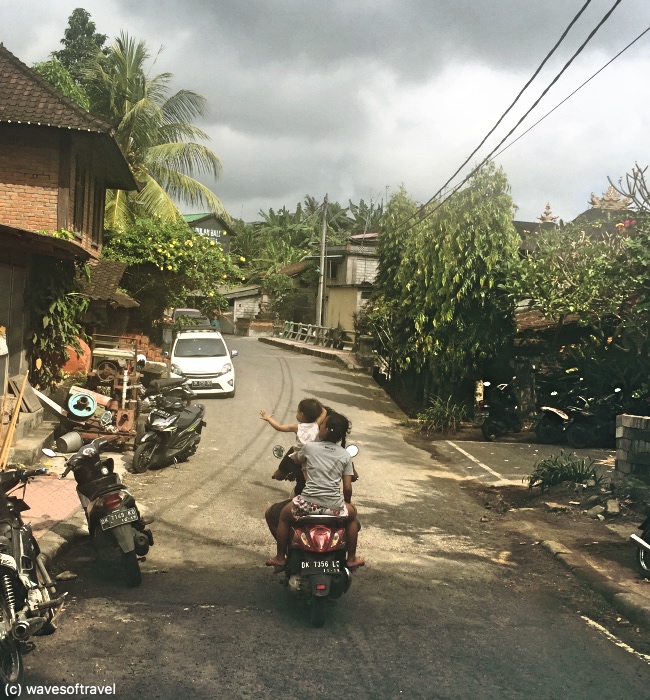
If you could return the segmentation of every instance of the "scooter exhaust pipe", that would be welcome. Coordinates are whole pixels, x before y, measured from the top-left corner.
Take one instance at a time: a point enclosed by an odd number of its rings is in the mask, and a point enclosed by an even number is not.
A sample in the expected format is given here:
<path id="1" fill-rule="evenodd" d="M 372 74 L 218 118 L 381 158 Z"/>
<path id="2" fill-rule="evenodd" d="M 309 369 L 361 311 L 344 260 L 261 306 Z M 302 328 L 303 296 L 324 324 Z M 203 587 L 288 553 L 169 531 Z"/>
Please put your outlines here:
<path id="1" fill-rule="evenodd" d="M 12 634 L 15 639 L 19 641 L 25 641 L 35 633 L 41 629 L 46 622 L 45 617 L 36 617 L 28 619 L 21 619 L 14 623 L 12 627 Z"/>
<path id="2" fill-rule="evenodd" d="M 649 552 L 650 552 L 650 544 L 635 534 L 632 534 L 630 537 L 631 540 L 634 541 L 637 546 Z"/>
<path id="3" fill-rule="evenodd" d="M 150 545 L 150 540 L 146 533 L 142 532 L 139 532 L 134 535 L 134 545 L 135 551 L 138 556 L 144 556 L 148 553 Z"/>

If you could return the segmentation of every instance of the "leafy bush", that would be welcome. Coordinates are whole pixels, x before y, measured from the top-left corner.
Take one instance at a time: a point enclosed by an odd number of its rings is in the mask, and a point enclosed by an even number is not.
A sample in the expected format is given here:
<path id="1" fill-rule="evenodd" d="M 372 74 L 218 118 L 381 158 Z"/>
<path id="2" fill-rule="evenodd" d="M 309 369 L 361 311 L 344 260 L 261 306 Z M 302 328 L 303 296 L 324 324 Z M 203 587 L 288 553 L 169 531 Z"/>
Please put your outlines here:
<path id="1" fill-rule="evenodd" d="M 593 460 L 582 459 L 573 454 L 566 454 L 562 449 L 559 455 L 552 455 L 536 463 L 532 473 L 522 480 L 527 481 L 529 489 L 539 486 L 543 493 L 549 487 L 565 482 L 582 483 L 588 480 L 594 480 L 597 485 L 603 480 L 596 472 Z"/>
<path id="2" fill-rule="evenodd" d="M 468 419 L 468 410 L 466 406 L 452 402 L 451 397 L 444 401 L 439 397 L 432 397 L 430 404 L 425 410 L 417 414 L 416 418 L 420 422 L 419 431 L 428 435 L 434 432 L 447 433 L 455 432 L 463 421 Z"/>

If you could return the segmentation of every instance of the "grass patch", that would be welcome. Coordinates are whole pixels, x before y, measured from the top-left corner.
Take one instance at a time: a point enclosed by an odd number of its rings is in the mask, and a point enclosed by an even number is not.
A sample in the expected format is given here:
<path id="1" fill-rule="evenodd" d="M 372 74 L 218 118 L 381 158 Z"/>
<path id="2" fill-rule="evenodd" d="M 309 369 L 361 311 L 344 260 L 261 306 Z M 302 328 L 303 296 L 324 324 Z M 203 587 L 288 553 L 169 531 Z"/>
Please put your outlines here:
<path id="1" fill-rule="evenodd" d="M 529 489 L 539 487 L 542 492 L 554 485 L 568 482 L 577 484 L 592 480 L 598 485 L 602 482 L 602 477 L 598 475 L 594 466 L 594 461 L 579 457 L 572 453 L 567 455 L 562 449 L 560 454 L 550 456 L 535 464 L 533 472 L 522 480 L 528 482 Z"/>
<path id="2" fill-rule="evenodd" d="M 444 401 L 438 397 L 432 397 L 430 401 L 430 405 L 423 411 L 417 414 L 416 418 L 419 422 L 419 432 L 429 435 L 435 432 L 446 434 L 456 432 L 463 421 L 467 420 L 468 414 L 468 410 L 466 406 L 452 402 L 451 397 Z"/>

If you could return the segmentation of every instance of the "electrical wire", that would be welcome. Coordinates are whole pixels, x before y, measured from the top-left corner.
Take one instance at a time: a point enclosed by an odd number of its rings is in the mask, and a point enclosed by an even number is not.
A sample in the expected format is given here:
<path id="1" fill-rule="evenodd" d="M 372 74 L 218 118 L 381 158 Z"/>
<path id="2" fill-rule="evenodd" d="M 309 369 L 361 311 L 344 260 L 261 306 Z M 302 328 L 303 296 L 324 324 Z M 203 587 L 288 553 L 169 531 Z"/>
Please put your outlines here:
<path id="1" fill-rule="evenodd" d="M 553 108 L 509 144 L 495 154 L 495 158 L 503 153 L 555 111 L 604 70 L 647 33 L 650 32 L 650 26 L 640 34 L 611 59 L 606 63 L 595 73 L 591 76 Z"/>
<path id="2" fill-rule="evenodd" d="M 503 144 L 521 124 L 555 84 L 609 18 L 623 0 L 616 0 L 611 8 L 603 17 L 558 73 L 531 106 L 517 122 L 514 126 L 489 154 L 476 166 L 470 172 L 459 184 L 455 186 L 445 199 L 439 201 L 436 206 L 423 216 L 419 216 L 421 212 L 427 208 L 448 185 L 455 175 L 450 178 L 425 204 L 420 207 L 416 213 L 404 220 L 403 224 L 398 224 L 395 230 L 400 230 L 400 226 L 405 224 L 417 217 L 415 222 L 401 232 L 405 233 L 430 216 L 459 189 L 470 180 L 473 175 L 489 161 Z"/>
<path id="3" fill-rule="evenodd" d="M 527 89 L 539 74 L 545 65 L 565 39 L 569 32 L 589 5 L 592 0 L 587 0 L 580 10 L 571 21 L 549 53 L 545 57 L 533 74 L 517 95 L 513 101 L 478 145 L 445 183 L 430 199 L 427 204 L 434 200 L 450 183 L 467 164 L 471 159 L 484 144 L 514 107 Z"/>

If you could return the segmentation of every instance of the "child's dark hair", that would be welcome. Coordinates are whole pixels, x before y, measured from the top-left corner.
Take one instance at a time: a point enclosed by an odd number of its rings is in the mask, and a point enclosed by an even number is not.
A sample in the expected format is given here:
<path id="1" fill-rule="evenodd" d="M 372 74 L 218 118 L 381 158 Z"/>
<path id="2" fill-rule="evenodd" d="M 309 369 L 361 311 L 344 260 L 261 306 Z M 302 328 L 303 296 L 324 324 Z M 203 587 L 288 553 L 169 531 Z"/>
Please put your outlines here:
<path id="1" fill-rule="evenodd" d="M 342 446 L 345 447 L 345 441 L 346 435 L 351 431 L 351 423 L 345 416 L 339 413 L 331 412 L 326 419 L 327 432 L 325 440 L 336 443 L 340 441 Z"/>
<path id="2" fill-rule="evenodd" d="M 300 401 L 298 405 L 298 409 L 303 415 L 305 419 L 305 422 L 311 423 L 316 422 L 323 410 L 323 406 L 317 399 L 311 398 L 307 398 Z"/>

